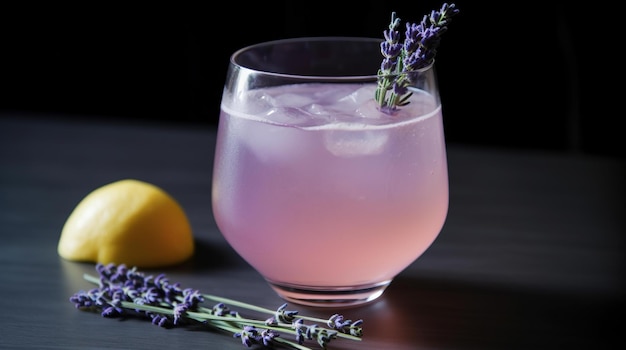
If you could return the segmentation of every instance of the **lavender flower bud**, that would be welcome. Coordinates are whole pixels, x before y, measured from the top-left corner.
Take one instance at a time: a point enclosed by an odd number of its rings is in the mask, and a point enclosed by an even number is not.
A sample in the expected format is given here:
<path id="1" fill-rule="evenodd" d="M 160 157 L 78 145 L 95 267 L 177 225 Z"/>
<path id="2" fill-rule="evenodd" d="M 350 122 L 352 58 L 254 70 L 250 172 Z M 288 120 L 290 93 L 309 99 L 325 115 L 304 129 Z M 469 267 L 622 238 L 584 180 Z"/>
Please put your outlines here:
<path id="1" fill-rule="evenodd" d="M 96 266 L 96 270 L 99 274 L 101 277 L 105 277 L 108 280 L 113 273 L 114 273 L 116 269 L 116 265 L 112 263 L 105 265 L 98 263 Z"/>
<path id="2" fill-rule="evenodd" d="M 302 344 L 307 337 L 307 331 L 308 327 L 304 324 L 304 320 L 302 319 L 297 319 L 292 323 L 292 327 L 296 332 L 296 340 L 298 344 Z"/>
<path id="3" fill-rule="evenodd" d="M 153 314 L 151 315 L 152 319 L 152 324 L 158 325 L 160 327 L 167 327 L 169 324 L 169 320 L 166 316 L 158 314 Z"/>
<path id="4" fill-rule="evenodd" d="M 164 273 L 160 274 L 154 279 L 154 284 L 161 287 L 165 285 L 169 284 L 169 281 Z"/>
<path id="5" fill-rule="evenodd" d="M 457 9 L 455 4 L 454 3 L 448 4 L 449 3 L 444 3 L 441 8 L 438 15 L 437 20 L 437 25 L 442 26 L 443 26 L 447 25 L 450 20 L 450 18 L 459 13 L 459 9 Z"/>
<path id="6" fill-rule="evenodd" d="M 138 290 L 134 289 L 126 289 L 126 295 L 128 299 L 133 300 L 140 298 L 141 294 Z"/>
<path id="7" fill-rule="evenodd" d="M 188 304 L 193 308 L 194 308 L 200 303 L 204 301 L 204 299 L 201 293 L 197 290 L 186 289 L 183 291 L 184 301 L 184 302 Z"/>
<path id="8" fill-rule="evenodd" d="M 353 333 L 352 327 L 355 327 L 355 332 L 358 332 L 358 329 L 363 322 L 362 320 L 359 320 L 353 324 L 352 320 L 344 320 L 344 316 L 337 314 L 333 314 L 329 319 L 327 323 L 330 328 L 335 329 L 343 333 Z"/>
<path id="9" fill-rule="evenodd" d="M 155 285 L 154 281 L 154 277 L 151 275 L 150 275 L 140 279 L 136 278 L 137 281 L 141 280 L 142 282 L 142 286 L 144 289 L 155 288 L 159 288 Z"/>
<path id="10" fill-rule="evenodd" d="M 74 303 L 76 308 L 81 309 L 89 309 L 96 306 L 91 293 L 83 291 L 79 291 L 69 298 L 70 302 Z"/>
<path id="11" fill-rule="evenodd" d="M 290 323 L 294 320 L 298 313 L 298 311 L 286 311 L 287 303 L 282 304 L 277 310 L 275 314 L 275 318 L 282 322 L 289 323 Z"/>
<path id="12" fill-rule="evenodd" d="M 396 83 L 394 83 L 393 86 L 392 90 L 396 95 L 401 96 L 405 94 L 408 90 L 408 88 L 404 85 Z"/>
<path id="13" fill-rule="evenodd" d="M 230 310 L 229 310 L 228 306 L 223 303 L 219 303 L 215 305 L 214 305 L 212 309 L 214 315 L 220 316 L 224 316 L 228 315 Z"/>
<path id="14" fill-rule="evenodd" d="M 119 315 L 116 308 L 112 306 L 111 306 L 104 308 L 101 314 L 104 317 L 113 318 Z"/>
<path id="15" fill-rule="evenodd" d="M 107 308 L 106 306 L 100 314 L 104 317 L 108 317 L 112 318 L 114 317 L 121 316 L 123 313 L 123 309 L 121 305 L 121 300 L 113 300 Z"/>
<path id="16" fill-rule="evenodd" d="M 350 330 L 350 334 L 357 337 L 362 337 L 363 333 L 362 323 L 363 325 L 364 321 L 361 319 L 360 319 L 351 324 L 349 328 Z"/>
<path id="17" fill-rule="evenodd" d="M 381 71 L 386 72 L 390 72 L 394 70 L 396 68 L 397 62 L 395 59 L 386 58 L 382 60 L 381 67 Z"/>
<path id="18" fill-rule="evenodd" d="M 118 283 L 122 282 L 122 283 L 127 280 L 125 268 L 119 269 L 121 268 L 117 268 L 112 274 L 109 278 L 110 282 L 113 283 Z"/>
<path id="19" fill-rule="evenodd" d="M 338 333 L 325 330 L 320 331 L 317 336 L 317 341 L 320 346 L 325 349 L 331 340 L 336 338 Z"/>
<path id="20" fill-rule="evenodd" d="M 271 330 L 266 329 L 262 332 L 261 333 L 261 337 L 263 345 L 268 347 L 273 345 L 274 341 L 273 340 L 274 338 L 279 337 L 279 334 Z"/>
<path id="21" fill-rule="evenodd" d="M 382 55 L 386 58 L 393 59 L 397 57 L 401 52 L 402 48 L 402 44 L 398 43 L 381 42 L 380 46 Z"/>
<path id="22" fill-rule="evenodd" d="M 319 329 L 317 324 L 313 324 L 313 325 L 308 326 L 305 334 L 307 338 L 308 339 L 312 339 L 316 337 L 318 333 Z"/>
<path id="23" fill-rule="evenodd" d="M 177 325 L 181 321 L 183 317 L 186 313 L 189 308 L 189 305 L 185 303 L 180 303 L 182 304 L 177 304 L 174 308 L 174 324 Z"/>
<path id="24" fill-rule="evenodd" d="M 180 283 L 171 284 L 167 283 L 163 283 L 161 288 L 163 292 L 163 300 L 169 303 L 172 303 L 177 300 L 177 296 L 183 295 L 183 291 L 180 287 Z"/>
<path id="25" fill-rule="evenodd" d="M 145 299 L 147 303 L 156 303 L 160 301 L 159 299 L 160 295 L 159 290 L 155 287 L 149 287 L 144 293 L 144 299 Z"/>
<path id="26" fill-rule="evenodd" d="M 396 12 L 392 12 L 391 17 L 391 21 L 389 27 L 390 30 L 393 30 L 398 27 L 401 22 L 401 19 L 397 17 Z"/>
<path id="27" fill-rule="evenodd" d="M 113 285 L 113 286 L 108 289 L 109 294 L 111 299 L 115 301 L 124 300 L 126 296 L 126 292 L 122 287 Z"/>
<path id="28" fill-rule="evenodd" d="M 344 317 L 339 314 L 334 314 L 327 320 L 327 324 L 329 328 L 335 329 L 337 323 L 337 319 L 344 319 L 342 318 Z"/>
<path id="29" fill-rule="evenodd" d="M 237 338 L 241 338 L 242 344 L 247 347 L 251 347 L 257 340 L 258 334 L 258 330 L 253 326 L 244 326 L 242 332 L 235 333 L 233 336 Z"/>
<path id="30" fill-rule="evenodd" d="M 390 30 L 385 30 L 383 33 L 384 37 L 386 41 L 387 42 L 391 44 L 393 43 L 397 43 L 400 37 L 399 32 L 395 30 L 392 28 L 388 29 Z M 399 18 L 398 20 L 398 25 L 399 23 Z"/>
<path id="31" fill-rule="evenodd" d="M 411 52 L 415 51 L 418 47 L 420 43 L 422 38 L 423 28 L 421 24 L 419 25 L 412 23 L 407 23 L 406 26 L 405 39 L 403 48 L 407 52 Z"/>
<path id="32" fill-rule="evenodd" d="M 277 326 L 278 324 L 278 322 L 275 317 L 271 317 L 265 320 L 265 325 L 268 326 Z"/>
<path id="33" fill-rule="evenodd" d="M 89 298 L 90 300 L 94 302 L 99 298 L 101 298 L 103 293 L 101 289 L 97 288 L 93 288 L 86 292 L 81 292 L 85 294 L 85 297 Z"/>

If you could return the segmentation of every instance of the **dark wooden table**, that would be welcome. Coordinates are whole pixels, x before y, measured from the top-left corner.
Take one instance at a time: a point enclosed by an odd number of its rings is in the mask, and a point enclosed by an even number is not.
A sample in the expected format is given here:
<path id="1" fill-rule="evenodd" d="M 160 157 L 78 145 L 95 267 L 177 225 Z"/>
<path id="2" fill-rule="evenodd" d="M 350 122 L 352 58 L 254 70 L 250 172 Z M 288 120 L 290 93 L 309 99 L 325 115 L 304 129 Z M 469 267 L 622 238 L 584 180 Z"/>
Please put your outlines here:
<path id="1" fill-rule="evenodd" d="M 609 157 L 448 145 L 451 194 L 449 215 L 442 233 L 430 249 L 398 277 L 379 300 L 363 307 L 339 310 L 347 319 L 364 319 L 364 336 L 361 342 L 334 340 L 329 349 L 598 349 L 604 344 L 624 343 L 620 321 L 624 316 L 625 169 L 623 160 Z M 212 165 L 215 130 L 168 125 L 83 122 L 5 114 L 0 122 L 0 349 L 242 349 L 240 341 L 225 333 L 184 328 L 164 329 L 142 320 L 105 319 L 98 314 L 79 311 L 67 299 L 77 291 L 92 288 L 81 275 L 95 272 L 93 264 L 69 262 L 59 258 L 56 249 L 62 226 L 77 203 L 93 189 L 123 178 L 135 178 L 156 184 L 172 194 L 185 208 L 193 227 L 198 251 L 188 263 L 160 270 L 172 280 L 201 291 L 248 302 L 274 309 L 283 303 L 252 268 L 239 258 L 221 236 L 212 217 L 210 198 Z M 332 311 L 289 305 L 301 313 L 327 318 Z"/>

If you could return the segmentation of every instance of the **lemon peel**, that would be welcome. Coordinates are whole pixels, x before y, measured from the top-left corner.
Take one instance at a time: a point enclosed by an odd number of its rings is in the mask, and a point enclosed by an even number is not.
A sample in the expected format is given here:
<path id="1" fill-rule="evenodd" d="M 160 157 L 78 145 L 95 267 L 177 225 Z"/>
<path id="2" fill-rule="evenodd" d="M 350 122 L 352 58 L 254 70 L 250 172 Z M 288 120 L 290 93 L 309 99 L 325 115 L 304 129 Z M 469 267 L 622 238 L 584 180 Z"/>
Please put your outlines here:
<path id="1" fill-rule="evenodd" d="M 107 264 L 111 263 L 148 268 L 160 267 L 182 263 L 194 254 L 194 242 L 191 225 L 181 205 L 170 195 L 162 189 L 150 183 L 133 179 L 124 179 L 105 185 L 94 190 L 81 200 L 71 213 L 63 226 L 57 249 L 59 255 L 66 260 Z"/>

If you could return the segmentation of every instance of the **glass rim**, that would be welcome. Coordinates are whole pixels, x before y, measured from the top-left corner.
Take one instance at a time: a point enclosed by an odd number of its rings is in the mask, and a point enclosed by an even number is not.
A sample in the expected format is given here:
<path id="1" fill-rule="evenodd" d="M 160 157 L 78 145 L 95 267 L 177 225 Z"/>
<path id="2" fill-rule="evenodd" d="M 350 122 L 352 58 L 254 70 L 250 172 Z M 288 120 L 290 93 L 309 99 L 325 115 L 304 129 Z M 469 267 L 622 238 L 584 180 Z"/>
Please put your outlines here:
<path id="1" fill-rule="evenodd" d="M 384 39 L 371 37 L 347 36 L 307 36 L 303 37 L 295 37 L 265 41 L 245 46 L 234 51 L 230 56 L 229 61 L 231 65 L 239 68 L 271 76 L 304 80 L 323 80 L 332 82 L 353 81 L 372 81 L 384 78 L 392 78 L 401 76 L 407 73 L 387 74 L 379 75 L 380 65 L 376 71 L 371 74 L 339 75 L 321 75 L 273 72 L 273 71 L 255 68 L 238 61 L 238 57 L 251 50 L 267 47 L 274 45 L 302 42 L 334 42 L 375 43 L 379 48 L 380 55 L 379 58 L 381 64 L 384 58 L 380 46 Z M 434 58 L 429 65 L 415 70 L 415 73 L 420 74 L 434 67 L 435 61 Z"/>
<path id="2" fill-rule="evenodd" d="M 303 42 L 341 42 L 366 43 L 376 44 L 379 48 L 384 39 L 369 37 L 347 36 L 306 36 L 304 37 L 295 37 L 265 41 L 249 45 L 241 48 L 232 53 L 229 60 L 231 65 L 243 69 L 261 73 L 265 75 L 279 77 L 300 79 L 301 80 L 318 80 L 322 79 L 326 81 L 370 81 L 379 79 L 378 71 L 374 71 L 372 74 L 346 75 L 338 75 L 334 76 L 328 75 L 321 75 L 273 72 L 273 71 L 254 68 L 239 61 L 238 58 L 245 53 L 260 48 L 284 44 Z M 380 57 L 380 63 L 384 58 L 381 52 Z"/>

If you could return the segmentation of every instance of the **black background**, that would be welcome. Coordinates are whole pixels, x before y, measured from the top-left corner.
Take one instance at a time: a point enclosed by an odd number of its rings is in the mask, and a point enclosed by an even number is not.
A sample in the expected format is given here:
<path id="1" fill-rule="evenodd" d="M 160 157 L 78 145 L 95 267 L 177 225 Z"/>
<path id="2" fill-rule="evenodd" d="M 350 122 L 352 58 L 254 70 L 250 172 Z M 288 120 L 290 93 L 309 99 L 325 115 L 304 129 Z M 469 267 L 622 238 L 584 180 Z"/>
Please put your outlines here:
<path id="1" fill-rule="evenodd" d="M 112 2 L 35 2 L 0 6 L 0 116 L 42 114 L 48 117 L 106 119 L 134 122 L 162 122 L 195 127 L 213 127 L 217 124 L 221 93 L 230 54 L 238 48 L 262 41 L 291 37 L 332 35 L 381 37 L 394 10 L 403 21 L 419 22 L 424 15 L 441 6 L 439 1 L 354 2 L 322 0 L 313 2 L 285 1 L 241 3 L 236 2 L 210 6 L 200 2 L 192 5 L 181 2 L 118 3 Z M 454 18 L 447 33 L 443 36 L 436 63 L 440 86 L 448 142 L 492 146 L 580 152 L 622 157 L 625 153 L 621 141 L 623 112 L 615 107 L 623 89 L 613 62 L 619 58 L 618 50 L 616 9 L 599 1 L 577 5 L 555 0 L 503 2 L 498 4 L 474 1 L 456 1 L 460 14 Z"/>

